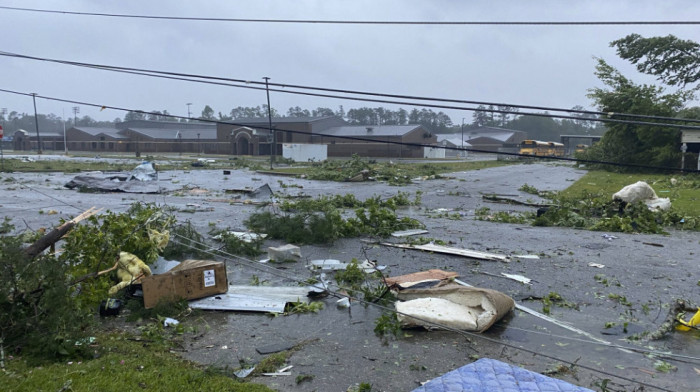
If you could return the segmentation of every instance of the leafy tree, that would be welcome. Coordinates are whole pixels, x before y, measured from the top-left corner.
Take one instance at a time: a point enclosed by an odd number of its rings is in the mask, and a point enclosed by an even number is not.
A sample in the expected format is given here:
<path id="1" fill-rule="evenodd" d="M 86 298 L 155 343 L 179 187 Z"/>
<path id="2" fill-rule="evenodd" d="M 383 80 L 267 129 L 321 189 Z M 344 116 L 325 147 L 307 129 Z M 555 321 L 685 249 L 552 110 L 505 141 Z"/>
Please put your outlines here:
<path id="1" fill-rule="evenodd" d="M 683 40 L 671 35 L 663 37 L 655 37 L 645 38 L 637 34 L 631 34 L 621 39 L 614 41 L 609 45 L 617 48 L 617 54 L 622 58 L 634 64 L 640 72 L 656 76 L 667 85 L 684 87 L 688 84 L 694 83 L 700 80 L 700 44 L 690 40 Z"/>
<path id="2" fill-rule="evenodd" d="M 329 108 L 319 107 L 313 110 L 312 109 L 311 115 L 314 117 L 318 117 L 335 116 L 336 114 L 333 110 Z"/>
<path id="3" fill-rule="evenodd" d="M 287 117 L 310 117 L 311 113 L 306 109 L 302 109 L 301 107 L 297 106 L 295 107 L 290 107 L 287 112 Z"/>
<path id="4" fill-rule="evenodd" d="M 483 105 L 479 105 L 475 111 L 473 112 L 472 119 L 472 123 L 476 126 L 480 127 L 485 126 L 488 124 L 490 118 L 488 112 L 486 112 L 486 107 Z"/>
<path id="5" fill-rule="evenodd" d="M 216 120 L 215 113 L 213 109 L 208 105 L 205 105 L 204 109 L 202 111 L 200 119 L 207 120 Z"/>
<path id="6" fill-rule="evenodd" d="M 143 120 L 147 119 L 146 118 L 146 114 L 142 111 L 130 111 L 124 116 L 124 121 Z"/>
<path id="7" fill-rule="evenodd" d="M 608 124 L 608 130 L 599 143 L 587 150 L 586 157 L 590 159 L 657 166 L 677 167 L 680 157 L 678 146 L 680 142 L 680 133 L 679 129 L 658 126 L 627 124 Z M 670 94 L 664 94 L 664 89 L 656 86 L 635 84 L 603 60 L 599 58 L 595 74 L 608 88 L 595 88 L 590 90 L 589 97 L 594 100 L 600 111 L 609 112 L 640 114 L 673 117 L 683 108 L 684 102 L 692 97 L 692 93 L 681 91 Z"/>

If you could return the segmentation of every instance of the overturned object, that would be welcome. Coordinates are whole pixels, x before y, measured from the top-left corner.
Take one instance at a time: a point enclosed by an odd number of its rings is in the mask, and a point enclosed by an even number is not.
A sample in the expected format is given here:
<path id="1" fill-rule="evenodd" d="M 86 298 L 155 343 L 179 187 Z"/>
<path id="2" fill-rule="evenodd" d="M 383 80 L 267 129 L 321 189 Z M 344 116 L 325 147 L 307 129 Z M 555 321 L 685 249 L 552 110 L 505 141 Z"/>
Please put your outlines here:
<path id="1" fill-rule="evenodd" d="M 461 330 L 483 332 L 514 309 L 515 304 L 512 298 L 498 291 L 488 289 L 460 286 L 455 283 L 440 287 L 427 289 L 409 289 L 398 292 L 398 301 L 395 305 L 401 327 L 416 327 L 420 326 L 430 329 L 438 329 L 442 326 Z"/>
<path id="2" fill-rule="evenodd" d="M 228 286 L 225 263 L 208 260 L 186 260 L 165 273 L 144 278 L 142 282 L 144 301 L 144 307 L 148 309 L 155 307 L 160 301 L 173 301 L 179 299 L 196 299 L 227 292 Z"/>
<path id="3" fill-rule="evenodd" d="M 151 270 L 145 263 L 136 256 L 127 252 L 120 252 L 117 264 L 117 275 L 120 281 L 120 282 L 109 289 L 108 294 L 111 296 L 115 295 L 118 291 L 134 283 L 140 282 L 143 277 L 151 276 Z"/>
<path id="4" fill-rule="evenodd" d="M 645 181 L 639 181 L 637 182 L 626 186 L 612 196 L 613 200 L 617 200 L 629 203 L 633 203 L 640 201 L 647 205 L 648 208 L 653 211 L 660 210 L 668 210 L 671 206 L 670 199 L 666 198 L 659 198 L 651 187 Z"/>

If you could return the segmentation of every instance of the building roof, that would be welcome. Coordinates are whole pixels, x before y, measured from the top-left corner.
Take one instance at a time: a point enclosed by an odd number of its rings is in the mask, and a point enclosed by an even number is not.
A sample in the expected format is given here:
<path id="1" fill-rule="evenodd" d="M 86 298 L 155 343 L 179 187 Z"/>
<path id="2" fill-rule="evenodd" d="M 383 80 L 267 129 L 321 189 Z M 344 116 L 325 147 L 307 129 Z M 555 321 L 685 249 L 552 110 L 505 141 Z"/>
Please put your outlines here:
<path id="1" fill-rule="evenodd" d="M 443 145 L 447 146 L 462 147 L 462 142 L 461 135 L 460 135 L 456 137 L 453 135 L 449 135 L 453 137 L 448 138 L 443 134 L 443 138 L 441 139 L 439 134 L 438 137 L 438 142 Z M 472 145 L 466 141 L 465 140 L 463 144 L 464 146 L 465 147 L 471 147 Z"/>
<path id="2" fill-rule="evenodd" d="M 333 118 L 338 116 L 324 116 L 320 117 L 272 117 L 272 124 L 285 123 L 307 123 L 319 121 Z M 230 121 L 231 123 L 242 124 L 268 124 L 270 120 L 266 117 L 250 117 L 246 118 L 237 118 Z"/>
<path id="3" fill-rule="evenodd" d="M 197 129 L 216 128 L 217 124 L 213 122 L 200 122 L 196 121 L 188 122 L 162 121 L 140 120 L 131 120 L 115 124 L 118 129 L 150 128 L 171 129 Z"/>
<path id="4" fill-rule="evenodd" d="M 215 128 L 208 128 L 180 129 L 172 128 L 168 129 L 154 128 L 127 128 L 131 131 L 153 139 L 185 140 L 217 140 L 217 133 Z"/>
<path id="5" fill-rule="evenodd" d="M 124 135 L 119 134 L 119 130 L 115 128 L 103 127 L 85 127 L 79 126 L 81 127 L 73 127 L 73 128 L 93 136 L 104 135 L 116 139 L 127 139 Z"/>
<path id="6" fill-rule="evenodd" d="M 421 125 L 414 124 L 412 125 L 393 125 L 371 126 L 345 126 L 333 127 L 318 133 L 318 135 L 331 136 L 345 136 L 362 137 L 385 136 L 403 136 L 417 129 L 422 128 Z"/>

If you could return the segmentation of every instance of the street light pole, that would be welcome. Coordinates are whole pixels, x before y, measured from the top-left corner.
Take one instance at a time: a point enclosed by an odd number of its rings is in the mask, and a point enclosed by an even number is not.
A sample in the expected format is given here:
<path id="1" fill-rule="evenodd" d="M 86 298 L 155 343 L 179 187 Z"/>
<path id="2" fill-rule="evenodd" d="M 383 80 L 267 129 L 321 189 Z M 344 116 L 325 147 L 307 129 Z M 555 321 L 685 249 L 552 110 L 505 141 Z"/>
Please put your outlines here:
<path id="1" fill-rule="evenodd" d="M 275 162 L 276 142 L 276 135 L 272 127 L 271 116 L 271 112 L 269 91 L 269 87 L 268 82 L 270 78 L 268 77 L 262 77 L 265 81 L 267 99 L 268 113 L 268 118 L 269 132 L 271 136 L 270 167 L 271 171 L 273 168 L 273 163 Z"/>
<path id="2" fill-rule="evenodd" d="M 38 154 L 42 154 L 41 143 L 41 141 L 39 131 L 39 126 L 37 114 L 36 103 L 35 97 L 36 99 L 36 93 L 32 93 L 33 101 L 35 116 L 35 122 L 37 137 L 37 148 Z"/>

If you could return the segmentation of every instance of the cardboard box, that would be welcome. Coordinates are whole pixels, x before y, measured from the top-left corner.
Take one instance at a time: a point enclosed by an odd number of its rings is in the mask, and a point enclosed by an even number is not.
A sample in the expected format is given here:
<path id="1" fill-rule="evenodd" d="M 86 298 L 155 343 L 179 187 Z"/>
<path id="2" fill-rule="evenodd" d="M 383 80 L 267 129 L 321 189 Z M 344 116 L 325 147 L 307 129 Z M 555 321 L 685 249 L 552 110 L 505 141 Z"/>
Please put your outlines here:
<path id="1" fill-rule="evenodd" d="M 154 307 L 161 301 L 173 301 L 179 299 L 196 299 L 228 292 L 228 284 L 225 263 L 208 260 L 185 260 L 168 272 L 143 278 L 142 283 L 145 308 L 149 309 Z"/>

